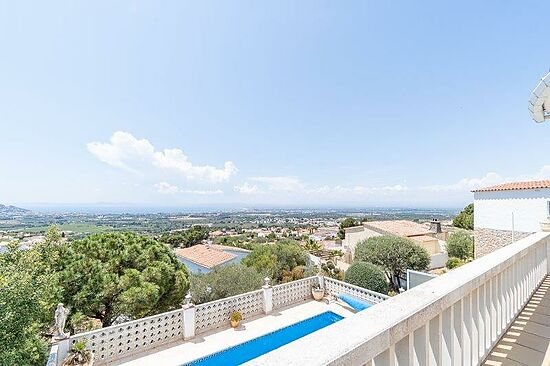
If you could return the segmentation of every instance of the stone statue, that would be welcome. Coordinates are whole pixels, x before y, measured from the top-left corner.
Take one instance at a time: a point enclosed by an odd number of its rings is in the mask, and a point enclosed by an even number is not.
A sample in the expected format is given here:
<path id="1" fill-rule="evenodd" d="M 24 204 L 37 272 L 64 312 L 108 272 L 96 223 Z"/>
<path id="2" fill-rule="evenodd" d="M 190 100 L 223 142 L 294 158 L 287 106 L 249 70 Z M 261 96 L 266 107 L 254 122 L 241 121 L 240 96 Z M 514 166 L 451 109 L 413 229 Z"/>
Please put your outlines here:
<path id="1" fill-rule="evenodd" d="M 63 339 L 68 337 L 69 335 L 64 333 L 65 324 L 69 313 L 70 312 L 66 309 L 65 309 L 62 303 L 59 303 L 55 311 L 55 323 L 54 338 L 59 339 Z"/>

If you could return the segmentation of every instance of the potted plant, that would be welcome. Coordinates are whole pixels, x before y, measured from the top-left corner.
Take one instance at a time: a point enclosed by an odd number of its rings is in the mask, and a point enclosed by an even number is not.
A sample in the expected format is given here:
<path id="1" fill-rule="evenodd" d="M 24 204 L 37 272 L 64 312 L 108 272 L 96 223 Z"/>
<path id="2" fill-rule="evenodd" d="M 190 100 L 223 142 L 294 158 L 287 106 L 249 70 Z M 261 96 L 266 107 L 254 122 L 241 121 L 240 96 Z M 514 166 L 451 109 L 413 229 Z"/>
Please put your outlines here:
<path id="1" fill-rule="evenodd" d="M 238 327 L 240 323 L 242 320 L 242 314 L 238 311 L 233 311 L 230 316 L 230 318 L 231 326 L 234 328 Z"/>
<path id="2" fill-rule="evenodd" d="M 62 366 L 92 366 L 94 362 L 94 357 L 92 351 L 86 348 L 86 339 L 84 339 L 76 342 L 72 347 L 69 352 L 67 356 L 63 361 Z"/>
<path id="3" fill-rule="evenodd" d="M 324 296 L 324 290 L 320 285 L 316 285 L 312 287 L 312 295 L 315 300 L 318 301 L 322 300 Z"/>

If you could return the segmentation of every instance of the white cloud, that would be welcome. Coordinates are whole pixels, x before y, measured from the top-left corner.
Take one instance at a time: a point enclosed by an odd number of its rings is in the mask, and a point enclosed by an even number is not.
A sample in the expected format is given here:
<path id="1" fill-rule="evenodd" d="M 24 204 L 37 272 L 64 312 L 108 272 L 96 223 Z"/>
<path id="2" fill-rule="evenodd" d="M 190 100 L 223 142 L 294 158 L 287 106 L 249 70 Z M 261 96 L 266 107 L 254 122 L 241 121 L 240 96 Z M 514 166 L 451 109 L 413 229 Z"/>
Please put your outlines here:
<path id="1" fill-rule="evenodd" d="M 478 178 L 464 178 L 454 183 L 446 185 L 430 185 L 421 187 L 420 189 L 434 192 L 457 191 L 468 191 L 476 189 L 481 187 L 493 185 L 503 183 L 504 179 L 498 174 L 494 172 L 488 172 L 484 177 Z"/>
<path id="2" fill-rule="evenodd" d="M 528 175 L 522 175 L 514 177 L 503 177 L 497 173 L 491 172 L 480 178 L 464 178 L 454 183 L 446 185 L 431 185 L 422 187 L 420 189 L 434 192 L 465 191 L 469 191 L 484 187 L 490 186 L 503 183 L 520 181 L 539 180 L 550 179 L 550 165 L 544 165 L 539 171 L 534 174 Z"/>
<path id="3" fill-rule="evenodd" d="M 305 184 L 298 179 L 293 177 L 276 176 L 270 177 L 265 176 L 263 177 L 256 177 L 250 178 L 250 180 L 266 184 L 267 189 L 274 191 L 279 191 L 294 192 L 301 191 L 305 189 Z"/>
<path id="4" fill-rule="evenodd" d="M 185 178 L 191 180 L 204 180 L 212 182 L 219 182 L 226 181 L 238 171 L 234 163 L 230 161 L 225 162 L 223 168 L 218 168 L 208 165 L 199 166 L 192 164 L 182 150 L 177 148 L 158 150 L 146 139 L 138 139 L 128 132 L 118 131 L 111 136 L 110 142 L 105 143 L 99 142 L 91 142 L 87 144 L 87 150 L 103 162 L 115 167 L 127 169 L 135 169 L 134 166 L 145 163 L 156 167 L 162 170 L 179 172 Z"/>
<path id="5" fill-rule="evenodd" d="M 247 182 L 245 182 L 241 185 L 235 185 L 233 190 L 242 194 L 251 194 L 249 195 L 256 194 L 261 194 L 265 193 L 261 190 L 259 188 L 256 184 L 252 185 Z"/>
<path id="6" fill-rule="evenodd" d="M 166 182 L 161 182 L 154 184 L 154 187 L 158 190 L 156 191 L 162 194 L 172 194 L 179 193 L 180 191 L 179 187 L 170 184 Z"/>
<path id="7" fill-rule="evenodd" d="M 371 187 L 358 185 L 356 186 L 345 186 L 337 185 L 332 187 L 328 186 L 324 186 L 308 189 L 306 193 L 315 194 L 328 194 L 351 195 L 371 195 L 376 193 L 379 194 L 386 194 L 394 192 L 399 192 L 408 191 L 410 187 L 403 185 L 398 184 L 396 185 L 392 185 L 376 187 L 377 186 Z"/>
<path id="8" fill-rule="evenodd" d="M 309 197 L 322 196 L 341 196 L 339 197 L 379 194 L 387 195 L 394 192 L 401 192 L 410 190 L 407 186 L 398 184 L 378 187 L 356 186 L 340 186 L 342 185 L 330 186 L 326 185 L 320 186 L 315 186 L 309 185 L 294 177 L 275 176 L 271 177 L 264 176 L 262 177 L 253 177 L 248 179 L 258 184 L 253 184 L 246 182 L 239 186 L 234 186 L 234 190 L 242 194 L 263 194 L 281 192 Z"/>
<path id="9" fill-rule="evenodd" d="M 223 194 L 223 191 L 219 189 L 215 190 L 184 190 L 179 187 L 166 182 L 161 182 L 154 184 L 154 186 L 160 194 L 173 194 L 180 193 L 196 195 L 219 195 Z"/>
<path id="10" fill-rule="evenodd" d="M 223 191 L 219 189 L 215 190 L 187 190 L 181 191 L 184 193 L 196 195 L 204 195 L 208 196 L 217 195 L 222 195 L 223 193 Z"/>
<path id="11" fill-rule="evenodd" d="M 544 165 L 535 176 L 535 179 L 539 180 L 543 180 L 550 179 L 550 165 Z"/>

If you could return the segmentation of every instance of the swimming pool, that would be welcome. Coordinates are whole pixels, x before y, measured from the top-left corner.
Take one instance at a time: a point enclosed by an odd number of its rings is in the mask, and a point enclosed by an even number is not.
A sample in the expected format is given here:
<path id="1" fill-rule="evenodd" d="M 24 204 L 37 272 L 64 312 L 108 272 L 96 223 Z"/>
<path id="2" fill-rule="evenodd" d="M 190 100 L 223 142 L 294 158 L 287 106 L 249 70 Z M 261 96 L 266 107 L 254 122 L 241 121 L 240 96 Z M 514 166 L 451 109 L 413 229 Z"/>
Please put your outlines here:
<path id="1" fill-rule="evenodd" d="M 316 331 L 341 320 L 343 317 L 331 311 L 327 311 L 318 315 L 272 332 L 251 340 L 191 362 L 182 366 L 205 366 L 222 365 L 226 366 L 239 365 L 262 355 L 282 346 Z"/>

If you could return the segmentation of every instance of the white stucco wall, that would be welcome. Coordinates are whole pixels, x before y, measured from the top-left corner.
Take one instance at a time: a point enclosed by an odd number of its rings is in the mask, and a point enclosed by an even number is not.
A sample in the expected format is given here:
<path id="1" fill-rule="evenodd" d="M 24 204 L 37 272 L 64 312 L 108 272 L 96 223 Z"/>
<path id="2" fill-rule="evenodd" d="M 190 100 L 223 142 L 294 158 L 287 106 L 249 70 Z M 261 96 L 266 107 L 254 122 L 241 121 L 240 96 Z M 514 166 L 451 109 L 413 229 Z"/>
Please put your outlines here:
<path id="1" fill-rule="evenodd" d="M 540 222 L 548 219 L 548 201 L 550 201 L 550 189 L 541 189 L 539 190 L 519 190 L 488 192 L 478 192 L 474 193 L 474 227 L 501 230 L 512 230 L 512 212 L 514 217 L 514 230 L 524 232 L 533 232 L 540 231 Z"/>
<path id="2" fill-rule="evenodd" d="M 354 231 L 358 228 L 354 228 L 351 230 L 346 230 L 345 238 L 342 242 L 342 246 L 350 250 L 352 256 L 355 251 L 356 246 L 360 241 L 376 236 L 380 236 L 381 234 L 371 230 L 363 227 L 361 231 Z"/>

